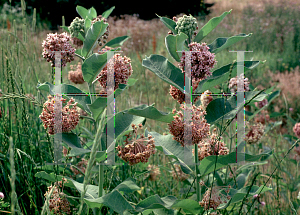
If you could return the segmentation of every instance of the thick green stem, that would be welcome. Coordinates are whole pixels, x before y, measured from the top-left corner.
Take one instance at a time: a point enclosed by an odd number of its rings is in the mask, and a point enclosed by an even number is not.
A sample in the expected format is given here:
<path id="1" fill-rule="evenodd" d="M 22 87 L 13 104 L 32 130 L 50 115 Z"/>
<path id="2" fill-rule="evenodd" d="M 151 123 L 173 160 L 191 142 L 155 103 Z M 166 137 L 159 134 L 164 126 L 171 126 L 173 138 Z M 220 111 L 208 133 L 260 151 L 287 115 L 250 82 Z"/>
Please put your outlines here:
<path id="1" fill-rule="evenodd" d="M 200 198 L 201 190 L 200 192 L 199 175 L 200 175 L 198 167 L 198 161 L 199 163 L 198 156 L 198 144 L 195 144 L 195 150 L 194 148 L 195 156 L 195 164 L 196 180 L 196 188 L 197 202 L 201 201 Z"/>

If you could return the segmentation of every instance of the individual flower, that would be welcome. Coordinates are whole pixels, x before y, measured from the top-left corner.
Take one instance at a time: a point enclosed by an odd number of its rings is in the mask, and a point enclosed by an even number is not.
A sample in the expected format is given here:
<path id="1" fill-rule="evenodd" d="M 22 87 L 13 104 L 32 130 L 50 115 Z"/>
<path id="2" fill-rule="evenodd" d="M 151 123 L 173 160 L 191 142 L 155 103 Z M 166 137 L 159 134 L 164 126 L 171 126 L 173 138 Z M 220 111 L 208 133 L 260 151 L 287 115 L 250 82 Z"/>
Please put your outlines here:
<path id="1" fill-rule="evenodd" d="M 55 214 L 62 215 L 66 213 L 67 214 L 71 214 L 70 202 L 67 199 L 66 195 L 61 191 L 63 186 L 63 185 L 62 181 L 58 182 L 55 182 L 53 186 L 52 185 L 48 187 L 48 191 L 43 195 L 46 197 L 50 194 L 52 189 L 53 189 L 52 193 L 50 197 L 49 204 L 49 210 Z M 66 181 L 66 179 L 62 179 L 64 180 L 65 183 Z"/>
<path id="2" fill-rule="evenodd" d="M 0 193 L 0 199 L 3 199 L 5 197 L 3 193 L 1 191 Z"/>
<path id="3" fill-rule="evenodd" d="M 72 22 L 68 28 L 68 29 L 70 33 L 72 38 L 76 38 L 80 32 L 84 34 L 84 24 L 85 20 L 81 18 L 77 17 L 72 21 Z"/>
<path id="4" fill-rule="evenodd" d="M 67 148 L 63 146 L 63 151 L 62 151 L 64 156 L 66 157 L 68 153 L 68 149 Z"/>
<path id="5" fill-rule="evenodd" d="M 104 34 L 99 38 L 98 39 L 98 45 L 100 46 L 104 45 L 107 41 L 109 34 L 109 25 L 108 25 Z M 98 15 L 97 17 L 93 19 L 91 23 L 93 24 L 98 21 L 102 21 L 102 19 L 104 23 L 108 24 L 107 21 L 107 19 L 103 17 L 101 16 L 103 15 Z"/>
<path id="6" fill-rule="evenodd" d="M 270 121 L 270 117 L 268 112 L 267 110 L 263 110 L 258 114 L 256 115 L 254 120 L 255 120 L 256 123 L 260 123 L 265 125 L 267 123 Z"/>
<path id="7" fill-rule="evenodd" d="M 137 131 L 138 129 L 136 125 L 132 124 L 132 128 L 134 129 L 133 133 L 135 134 L 135 136 L 130 142 L 128 138 L 132 137 L 132 134 L 126 135 L 125 136 L 127 137 L 125 141 L 126 145 L 124 147 L 118 146 L 117 148 L 118 152 L 118 156 L 126 162 L 129 162 L 129 165 L 133 165 L 138 163 L 140 162 L 147 163 L 149 158 L 152 154 L 155 154 L 155 148 L 154 139 L 149 133 L 148 136 L 148 141 L 147 138 L 142 134 L 141 133 L 140 138 L 138 138 Z M 142 124 L 139 124 L 139 128 L 142 128 Z"/>
<path id="8" fill-rule="evenodd" d="M 72 82 L 76 84 L 82 84 L 86 81 L 84 81 L 81 67 L 82 67 L 80 62 L 78 62 L 77 69 L 73 71 L 74 67 L 75 66 L 71 65 L 71 70 L 72 68 L 71 72 L 70 70 L 68 74 L 68 79 Z"/>
<path id="9" fill-rule="evenodd" d="M 70 41 L 70 37 L 65 32 L 61 34 L 54 33 L 56 34 L 49 33 L 47 36 L 46 40 L 44 40 L 42 44 L 43 48 L 43 57 L 48 61 L 46 62 L 51 62 L 51 66 L 55 68 L 55 51 L 61 51 L 61 59 L 62 67 L 65 67 L 67 62 L 70 62 L 74 60 L 75 50 L 70 44 L 69 41 Z"/>
<path id="10" fill-rule="evenodd" d="M 152 181 L 156 181 L 157 177 L 160 176 L 161 173 L 159 168 L 155 165 L 151 165 L 149 164 L 147 168 L 149 172 L 149 174 L 147 174 L 147 178 L 149 175 L 149 180 Z"/>
<path id="11" fill-rule="evenodd" d="M 300 123 L 296 123 L 293 128 L 293 130 L 295 134 L 299 139 L 300 137 Z"/>
<path id="12" fill-rule="evenodd" d="M 132 73 L 131 59 L 125 56 L 123 57 L 119 54 L 115 54 L 112 59 L 111 58 L 108 62 L 103 69 L 99 74 L 97 77 L 100 84 L 104 89 L 104 91 L 106 91 L 108 66 L 109 66 L 110 70 L 110 71 L 114 71 L 114 79 L 115 85 L 114 90 L 116 90 L 119 86 L 119 84 L 127 84 L 128 79 L 129 77 Z M 112 60 L 113 60 L 114 63 L 112 68 Z"/>
<path id="13" fill-rule="evenodd" d="M 201 95 L 201 96 L 200 98 L 203 109 L 204 108 L 205 110 L 208 105 L 213 99 L 214 98 L 210 95 L 212 94 L 211 91 L 207 90 Z"/>
<path id="14" fill-rule="evenodd" d="M 178 180 L 183 181 L 187 179 L 188 179 L 189 175 L 184 173 L 181 168 L 180 165 L 176 164 L 174 164 L 175 172 L 173 168 L 172 173 L 172 175 L 174 179 Z"/>
<path id="15" fill-rule="evenodd" d="M 85 173 L 87 167 L 88 161 L 89 160 L 87 160 L 83 158 L 82 158 L 80 162 L 78 162 L 78 165 L 77 163 L 76 168 L 72 166 L 70 168 L 73 172 L 75 175 L 81 174 L 82 173 L 80 172 Z"/>
<path id="16" fill-rule="evenodd" d="M 212 75 L 211 69 L 214 68 L 214 67 L 217 62 L 215 59 L 215 55 L 209 51 L 210 48 L 204 43 L 200 44 L 195 42 L 193 42 L 188 45 L 189 47 L 189 51 L 191 51 L 191 76 L 197 80 L 203 80 Z M 186 54 L 184 51 L 180 59 L 179 68 L 183 71 L 181 72 L 185 72 L 185 58 Z"/>
<path id="17" fill-rule="evenodd" d="M 185 94 L 181 91 L 175 87 L 171 85 L 170 86 L 170 92 L 169 92 L 171 96 L 181 104 L 185 101 Z M 192 84 L 193 94 L 197 88 L 199 84 L 200 80 L 196 81 L 195 79 L 192 80 Z M 194 99 L 194 103 L 201 97 L 199 96 L 198 96 Z"/>
<path id="18" fill-rule="evenodd" d="M 221 136 L 219 140 L 216 130 L 218 129 L 214 128 L 213 133 L 209 136 L 198 143 L 198 157 L 199 161 L 200 161 L 206 157 L 213 155 L 226 155 L 229 153 L 229 149 L 226 147 L 225 143 L 221 141 L 222 137 Z M 194 153 L 194 148 L 192 151 L 193 155 Z"/>
<path id="19" fill-rule="evenodd" d="M 173 19 L 176 23 L 176 25 L 175 29 L 178 33 L 179 35 L 182 32 L 190 37 L 190 38 L 194 35 L 196 35 L 196 31 L 198 28 L 197 20 L 191 15 L 189 16 L 185 15 L 183 16 L 178 18 L 178 19 L 175 17 L 173 17 Z"/>
<path id="20" fill-rule="evenodd" d="M 192 113 L 192 123 L 184 122 L 184 116 L 182 112 L 180 111 L 177 112 L 177 115 L 173 116 L 174 120 L 170 123 L 168 125 L 170 132 L 173 136 L 173 140 L 175 140 L 181 144 L 183 147 L 184 145 L 184 127 L 187 126 L 191 127 L 192 133 L 193 134 L 186 134 L 186 137 L 187 135 L 189 140 L 190 136 L 192 140 L 192 144 L 196 144 L 200 142 L 202 139 L 206 138 L 209 134 L 210 125 L 206 122 L 204 115 L 206 115 L 205 109 L 204 111 L 202 107 L 203 106 L 196 107 L 194 104 L 191 109 L 187 109 L 182 103 L 181 105 L 181 109 L 191 113 Z M 176 110 L 174 108 L 173 112 L 174 114 Z"/>
<path id="21" fill-rule="evenodd" d="M 76 108 L 77 106 L 77 102 L 72 98 L 68 101 L 66 105 L 63 107 L 60 106 L 60 102 L 61 100 L 63 104 L 67 100 L 59 97 L 58 93 L 56 97 L 52 97 L 51 95 L 48 96 L 48 100 L 44 103 L 43 107 L 43 111 L 39 117 L 43 122 L 44 128 L 48 129 L 48 133 L 54 135 L 52 134 L 58 133 L 60 132 L 60 128 L 58 128 L 59 123 L 56 123 L 56 121 L 55 117 L 59 117 L 60 116 L 55 116 L 55 112 L 60 109 L 62 116 L 62 118 L 57 120 L 61 120 L 61 129 L 63 133 L 69 132 L 75 128 L 79 121 L 79 116 L 80 116 Z"/>
<path id="22" fill-rule="evenodd" d="M 255 102 L 256 107 L 261 108 L 267 105 L 268 104 L 268 100 L 266 99 L 261 100 L 263 101 Z"/>
<path id="23" fill-rule="evenodd" d="M 243 84 L 244 86 L 244 91 L 250 91 L 249 85 L 250 83 L 248 80 L 248 78 L 244 78 L 243 74 L 242 73 L 239 77 L 237 76 L 235 77 L 230 79 L 228 88 L 230 89 L 232 93 L 233 93 L 237 92 L 238 88 L 238 85 Z M 242 83 L 243 82 L 245 83 Z"/>
<path id="24" fill-rule="evenodd" d="M 256 123 L 258 124 L 251 125 L 249 130 L 245 137 L 245 141 L 249 144 L 254 144 L 258 142 L 262 137 L 264 133 L 265 125 L 264 125 L 261 123 Z"/>

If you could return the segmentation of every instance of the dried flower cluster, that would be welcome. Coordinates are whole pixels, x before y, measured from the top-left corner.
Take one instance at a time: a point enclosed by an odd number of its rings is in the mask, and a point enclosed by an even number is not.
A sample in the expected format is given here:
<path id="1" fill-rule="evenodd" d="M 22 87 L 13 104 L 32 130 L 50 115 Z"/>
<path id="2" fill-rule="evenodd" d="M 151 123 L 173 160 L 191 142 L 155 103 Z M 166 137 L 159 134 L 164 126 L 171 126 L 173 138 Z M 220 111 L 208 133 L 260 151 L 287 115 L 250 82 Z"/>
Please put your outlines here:
<path id="1" fill-rule="evenodd" d="M 72 98 L 68 101 L 66 105 L 63 107 L 60 106 L 60 101 L 62 101 L 62 104 L 66 102 L 66 99 L 60 98 L 62 97 L 57 94 L 55 98 L 50 95 L 48 96 L 48 100 L 44 103 L 43 107 L 43 111 L 39 117 L 43 122 L 44 128 L 48 129 L 48 133 L 54 135 L 52 134 L 58 133 L 60 132 L 60 128 L 58 127 L 60 123 L 57 123 L 55 117 L 55 112 L 61 112 L 62 116 L 61 121 L 61 128 L 62 132 L 66 133 L 74 129 L 76 129 L 75 128 L 79 121 L 79 116 L 80 116 L 76 108 L 77 106 L 77 102 Z M 72 108 L 69 107 L 72 106 Z"/>
<path id="2" fill-rule="evenodd" d="M 203 109 L 204 108 L 205 110 L 208 105 L 213 99 L 212 95 L 211 97 L 212 92 L 208 90 L 206 90 L 201 96 L 200 98 Z"/>
<path id="3" fill-rule="evenodd" d="M 82 67 L 80 62 L 78 62 L 77 68 L 78 69 L 74 70 L 73 71 L 74 67 L 75 66 L 71 65 L 71 69 L 73 70 L 69 71 L 68 75 L 68 79 L 75 84 L 83 84 L 84 82 L 83 75 L 81 67 Z"/>
<path id="4" fill-rule="evenodd" d="M 156 181 L 158 176 L 160 176 L 161 173 L 159 167 L 158 167 L 155 165 L 151 165 L 149 164 L 147 168 L 149 172 L 149 174 L 147 174 L 147 178 L 149 175 L 149 180 L 152 181 Z"/>
<path id="5" fill-rule="evenodd" d="M 202 139 L 206 138 L 209 134 L 210 125 L 206 122 L 204 115 L 206 115 L 205 109 L 204 111 L 202 107 L 203 106 L 196 107 L 194 104 L 190 110 L 186 108 L 182 103 L 180 108 L 184 111 L 185 110 L 187 110 L 187 112 L 192 113 L 192 123 L 184 122 L 184 116 L 182 112 L 180 110 L 176 113 L 179 114 L 174 116 L 174 120 L 170 123 L 168 124 L 170 132 L 173 136 L 173 139 L 177 141 L 183 146 L 184 146 L 184 127 L 187 126 L 191 127 L 192 133 L 193 134 L 186 134 L 190 139 L 190 135 L 192 140 L 192 144 L 198 144 Z M 173 109 L 173 113 L 175 113 L 176 109 Z"/>
<path id="6" fill-rule="evenodd" d="M 43 195 L 46 197 L 49 195 L 53 187 L 53 191 L 49 201 L 49 207 L 50 211 L 56 214 L 62 215 L 66 213 L 67 214 L 71 214 L 71 210 L 69 201 L 67 199 L 65 194 L 61 191 L 63 186 L 62 180 L 58 182 L 55 182 L 53 186 L 52 185 L 48 187 L 48 191 Z M 65 183 L 68 180 L 64 179 L 63 179 Z"/>
<path id="7" fill-rule="evenodd" d="M 97 77 L 99 82 L 102 87 L 106 90 L 107 80 L 108 65 L 110 69 L 111 72 L 113 69 L 114 73 L 114 79 L 115 85 L 114 90 L 116 90 L 119 86 L 119 84 L 127 84 L 127 81 L 129 77 L 132 73 L 131 59 L 125 56 L 123 58 L 120 54 L 116 54 L 112 57 L 114 58 L 109 60 L 109 61 Z M 114 62 L 113 66 L 112 68 L 111 63 L 112 59 Z"/>
<path id="8" fill-rule="evenodd" d="M 196 31 L 198 28 L 197 20 L 191 15 L 189 16 L 185 15 L 183 16 L 178 18 L 178 19 L 175 17 L 173 17 L 173 21 L 177 22 L 176 23 L 176 25 L 175 29 L 178 33 L 179 35 L 181 32 L 183 33 L 190 37 L 194 36 L 192 35 L 196 36 Z"/>
<path id="9" fill-rule="evenodd" d="M 137 139 L 138 135 L 137 134 L 138 127 L 136 125 L 132 124 L 132 128 L 134 129 L 133 134 L 134 132 L 135 136 L 132 140 L 129 141 L 129 138 L 132 137 L 132 134 L 124 135 L 127 137 L 125 141 L 125 143 L 126 143 L 124 147 L 118 146 L 117 148 L 118 152 L 118 156 L 126 162 L 129 162 L 129 165 L 133 165 L 138 163 L 140 162 L 147 163 L 149 158 L 152 154 L 155 154 L 155 148 L 154 139 L 149 133 L 148 137 L 148 141 L 147 138 L 142 134 L 141 133 L 140 138 Z M 139 124 L 139 128 L 141 129 L 143 124 Z"/>
<path id="10" fill-rule="evenodd" d="M 298 138 L 300 138 L 300 123 L 296 123 L 293 128 L 293 131 Z"/>
<path id="11" fill-rule="evenodd" d="M 171 85 L 170 86 L 170 92 L 169 92 L 171 96 L 181 104 L 184 102 L 185 98 L 185 94 L 175 87 Z M 200 80 L 196 81 L 194 78 L 192 81 L 192 86 L 193 94 L 197 88 L 199 84 Z M 198 96 L 194 99 L 194 103 L 201 97 L 199 96 Z"/>
<path id="12" fill-rule="evenodd" d="M 236 76 L 236 77 L 230 79 L 228 88 L 230 89 L 232 93 L 236 93 L 238 89 L 238 85 L 242 84 L 243 81 L 244 83 L 243 82 L 244 87 L 244 91 L 250 91 L 249 87 L 250 81 L 249 83 L 248 78 L 244 78 L 243 74 L 241 74 L 240 77 Z"/>
<path id="13" fill-rule="evenodd" d="M 75 49 L 70 45 L 69 40 L 70 42 L 70 37 L 64 32 L 65 33 L 57 34 L 58 33 L 53 34 L 51 33 L 47 34 L 47 36 L 46 40 L 44 40 L 42 44 L 43 48 L 43 57 L 48 61 L 46 62 L 51 62 L 51 66 L 55 68 L 55 51 L 61 51 L 61 59 L 62 67 L 65 67 L 67 62 L 70 62 L 74 60 Z"/>
<path id="14" fill-rule="evenodd" d="M 215 59 L 215 55 L 209 51 L 209 47 L 204 43 L 200 44 L 195 42 L 193 42 L 188 45 L 189 47 L 189 51 L 192 51 L 191 56 L 191 76 L 197 80 L 203 80 L 212 75 L 211 71 L 214 67 L 217 62 Z M 186 55 L 184 51 L 181 58 L 180 59 L 179 68 L 183 71 L 181 72 L 185 72 L 185 57 Z"/>
<path id="15" fill-rule="evenodd" d="M 219 207 L 220 204 L 227 203 L 227 199 L 228 201 L 230 198 L 230 196 L 226 196 L 220 192 L 220 187 L 216 187 L 216 186 L 211 189 L 212 188 L 208 188 L 204 195 L 204 196 L 201 202 L 199 202 L 199 203 L 202 208 L 203 206 L 205 210 L 212 208 L 215 210 Z M 229 192 L 229 189 L 225 191 L 228 195 Z"/>
<path id="16" fill-rule="evenodd" d="M 108 25 L 105 32 L 104 33 L 99 39 L 98 37 L 98 45 L 100 46 L 104 45 L 107 41 L 109 34 L 109 25 Z M 102 21 L 102 19 L 104 23 L 108 24 L 107 21 L 107 19 L 103 17 L 101 16 L 103 15 L 98 15 L 97 17 L 93 19 L 91 23 L 92 25 L 96 22 L 98 21 Z"/>
<path id="17" fill-rule="evenodd" d="M 226 147 L 225 143 L 221 141 L 222 137 L 218 140 L 217 130 L 218 129 L 214 128 L 213 133 L 208 137 L 198 143 L 198 157 L 199 161 L 200 161 L 206 157 L 213 155 L 226 155 L 229 153 L 229 149 Z M 194 149 L 192 151 L 194 155 L 195 154 Z"/>
<path id="18" fill-rule="evenodd" d="M 173 168 L 172 173 L 172 175 L 174 179 L 178 180 L 183 181 L 187 179 L 188 179 L 189 175 L 184 173 L 182 170 L 180 165 L 176 164 L 174 164 L 175 172 Z"/>
<path id="19" fill-rule="evenodd" d="M 85 173 L 87 167 L 88 161 L 89 160 L 87 160 L 83 158 L 82 158 L 80 162 L 77 162 L 79 163 L 75 166 L 78 168 L 76 168 L 72 166 L 70 168 L 73 172 L 75 175 L 81 174 L 81 172 Z"/>
<path id="20" fill-rule="evenodd" d="M 265 125 L 264 125 L 261 123 L 256 123 L 258 124 L 251 125 L 249 130 L 245 137 L 245 141 L 249 144 L 254 144 L 258 142 L 262 137 L 264 133 Z"/>

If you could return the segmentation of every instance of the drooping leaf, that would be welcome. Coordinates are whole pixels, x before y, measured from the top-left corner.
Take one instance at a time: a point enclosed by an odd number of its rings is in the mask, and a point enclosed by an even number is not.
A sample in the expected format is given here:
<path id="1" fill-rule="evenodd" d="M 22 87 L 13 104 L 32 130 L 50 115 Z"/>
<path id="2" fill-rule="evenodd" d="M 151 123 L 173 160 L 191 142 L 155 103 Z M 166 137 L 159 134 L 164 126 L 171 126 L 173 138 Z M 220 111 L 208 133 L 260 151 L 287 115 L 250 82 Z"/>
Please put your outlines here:
<path id="1" fill-rule="evenodd" d="M 84 41 L 81 55 L 85 57 L 86 58 L 89 56 L 98 42 L 97 40 L 104 34 L 108 25 L 109 24 L 104 23 L 103 20 L 102 21 L 98 21 L 93 24 L 88 30 L 86 33 L 86 36 Z"/>
<path id="2" fill-rule="evenodd" d="M 141 189 L 135 182 L 132 178 L 127 178 L 126 180 L 121 183 L 116 187 L 115 186 L 114 190 L 117 190 L 121 192 L 121 191 L 125 193 L 129 194 L 133 192 Z"/>
<path id="3" fill-rule="evenodd" d="M 122 196 L 118 190 L 113 190 L 113 191 L 99 198 L 91 199 L 84 199 L 85 203 L 91 208 L 97 208 L 102 207 L 102 204 L 110 208 L 119 214 L 123 214 L 125 210 L 134 210 L 133 206 Z"/>
<path id="4" fill-rule="evenodd" d="M 243 157 L 244 155 L 245 160 L 250 162 L 253 161 L 257 161 L 262 158 L 266 156 L 268 156 L 270 155 L 266 153 L 262 153 L 257 155 L 252 155 L 245 153 L 246 154 L 233 152 L 227 155 L 219 155 L 216 160 L 216 156 L 209 156 L 200 161 L 199 169 L 201 176 L 207 175 L 208 174 L 214 171 L 214 169 L 217 170 L 226 166 L 233 163 L 237 163 L 236 162 L 237 155 L 239 157 Z"/>
<path id="5" fill-rule="evenodd" d="M 170 35 L 166 36 L 165 41 L 166 46 L 169 53 L 177 62 L 180 62 L 180 58 L 182 55 L 182 53 L 176 51 L 184 51 L 184 50 L 188 51 L 188 49 L 184 46 L 185 42 L 188 37 L 187 35 L 181 32 L 180 34 L 174 35 Z"/>
<path id="6" fill-rule="evenodd" d="M 144 104 L 139 106 L 138 106 L 125 111 L 124 112 L 128 113 L 133 115 L 140 116 L 151 119 L 163 122 L 169 123 L 174 120 L 173 116 L 177 115 L 172 113 L 167 113 L 159 111 L 154 107 L 154 104 L 150 106 Z"/>
<path id="7" fill-rule="evenodd" d="M 168 59 L 162 56 L 158 55 L 151 55 L 150 57 L 146 57 L 142 62 L 142 65 L 154 73 L 160 78 L 183 92 L 184 92 L 184 75 L 181 70 L 168 61 Z"/>
<path id="8" fill-rule="evenodd" d="M 122 46 L 124 42 L 130 38 L 129 36 L 119 36 L 121 37 L 117 37 L 107 42 L 105 45 L 106 46 L 113 48 L 117 47 Z"/>
<path id="9" fill-rule="evenodd" d="M 218 25 L 227 15 L 231 13 L 231 9 L 229 12 L 224 12 L 221 16 L 217 17 L 215 17 L 209 20 L 200 30 L 196 36 L 194 40 L 194 42 L 196 42 L 198 43 L 205 37 L 214 29 L 218 26 Z"/>
<path id="10" fill-rule="evenodd" d="M 177 200 L 172 206 L 172 208 L 176 209 L 180 209 L 181 208 L 190 213 L 195 214 L 201 214 L 203 212 L 203 208 L 199 205 L 199 203 L 191 199 L 184 199 L 182 200 Z"/>
<path id="11" fill-rule="evenodd" d="M 154 195 L 149 197 L 139 202 L 136 206 L 136 211 L 141 212 L 148 209 L 170 209 L 174 203 L 177 199 L 176 197 L 172 196 L 168 196 L 161 198 L 156 194 Z"/>
<path id="12" fill-rule="evenodd" d="M 191 174 L 193 173 L 192 167 L 195 165 L 191 147 L 187 146 L 183 147 L 180 143 L 172 139 L 173 137 L 171 134 L 167 135 L 162 135 L 158 133 L 154 132 L 149 132 L 146 128 L 145 132 L 145 136 L 149 136 L 147 135 L 149 134 L 153 137 L 155 142 L 154 143 L 156 148 L 161 151 L 166 155 L 179 161 L 182 169 L 184 173 Z"/>
<path id="13" fill-rule="evenodd" d="M 252 34 L 253 33 L 247 34 L 249 35 L 243 33 L 231 37 L 225 38 L 222 37 L 218 38 L 210 44 L 207 46 L 210 48 L 209 51 L 216 54 L 224 49 L 225 49 L 238 42 L 246 38 L 246 37 L 250 37 Z"/>
<path id="14" fill-rule="evenodd" d="M 40 171 L 35 174 L 35 177 L 40 178 L 47 180 L 51 182 L 61 181 L 63 177 L 64 178 L 68 180 L 64 183 L 64 186 L 72 188 L 76 188 L 73 183 L 71 179 L 72 178 L 69 178 L 65 176 L 57 175 L 57 178 L 56 175 L 54 173 L 50 173 L 50 174 L 44 171 Z"/>
<path id="15" fill-rule="evenodd" d="M 88 107 L 87 105 L 92 103 L 91 102 L 90 97 L 79 89 L 71 85 L 63 84 L 58 85 L 54 85 L 48 82 L 46 82 L 42 84 L 38 84 L 37 87 L 38 89 L 43 90 L 49 92 L 49 94 L 54 95 L 56 95 L 56 92 L 61 92 L 64 98 L 68 99 L 66 100 L 68 101 L 71 97 L 74 98 L 75 102 L 78 102 L 78 107 L 82 108 L 84 110 L 88 113 L 91 114 L 91 112 Z"/>

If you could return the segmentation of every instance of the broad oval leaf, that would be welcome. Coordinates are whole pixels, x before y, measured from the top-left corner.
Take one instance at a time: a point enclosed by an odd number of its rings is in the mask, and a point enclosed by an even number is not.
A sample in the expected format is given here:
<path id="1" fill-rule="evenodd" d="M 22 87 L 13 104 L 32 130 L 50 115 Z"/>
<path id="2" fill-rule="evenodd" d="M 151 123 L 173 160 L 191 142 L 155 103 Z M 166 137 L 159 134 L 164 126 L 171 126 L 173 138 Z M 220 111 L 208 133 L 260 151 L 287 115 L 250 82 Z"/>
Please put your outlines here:
<path id="1" fill-rule="evenodd" d="M 177 30 L 175 30 L 176 24 L 176 22 L 171 19 L 170 19 L 166 17 L 162 17 L 156 14 L 166 27 L 168 27 L 175 35 L 177 34 Z"/>
<path id="2" fill-rule="evenodd" d="M 164 81 L 170 84 L 183 92 L 184 92 L 184 73 L 178 68 L 168 61 L 168 59 L 163 56 L 157 55 L 151 55 L 150 57 L 146 57 L 142 62 L 142 65 L 154 73 L 160 78 Z"/>
<path id="3" fill-rule="evenodd" d="M 77 13 L 81 16 L 82 19 L 85 19 L 88 14 L 88 10 L 87 9 L 83 7 L 78 5 L 76 8 Z"/>
<path id="4" fill-rule="evenodd" d="M 117 37 L 111 40 L 105 44 L 105 46 L 109 46 L 109 47 L 113 48 L 117 47 L 122 46 L 125 41 L 131 37 L 127 36 L 119 36 L 121 37 Z"/>
<path id="5" fill-rule="evenodd" d="M 89 56 L 98 42 L 97 40 L 104 34 L 108 25 L 109 24 L 104 23 L 103 20 L 102 21 L 98 21 L 93 24 L 88 30 L 86 33 L 86 36 L 83 44 L 82 53 L 80 54 L 86 58 Z"/>
<path id="6" fill-rule="evenodd" d="M 194 42 L 196 42 L 198 43 L 212 31 L 225 17 L 226 16 L 231 13 L 232 10 L 228 11 L 230 12 L 224 12 L 221 16 L 217 17 L 215 17 L 209 20 L 200 30 L 196 36 L 194 40 Z"/>
<path id="7" fill-rule="evenodd" d="M 180 58 L 182 54 L 183 53 L 177 51 L 188 51 L 186 47 L 184 46 L 185 42 L 188 37 L 187 35 L 181 32 L 180 34 L 174 35 L 170 35 L 166 36 L 165 41 L 166 46 L 169 53 L 177 62 L 180 62 Z"/>
<path id="8" fill-rule="evenodd" d="M 215 53 L 216 54 L 224 49 L 225 49 L 238 42 L 247 37 L 249 37 L 253 34 L 251 33 L 247 35 L 242 33 L 231 37 L 225 38 L 218 38 L 210 44 L 208 46 L 211 53 Z"/>

